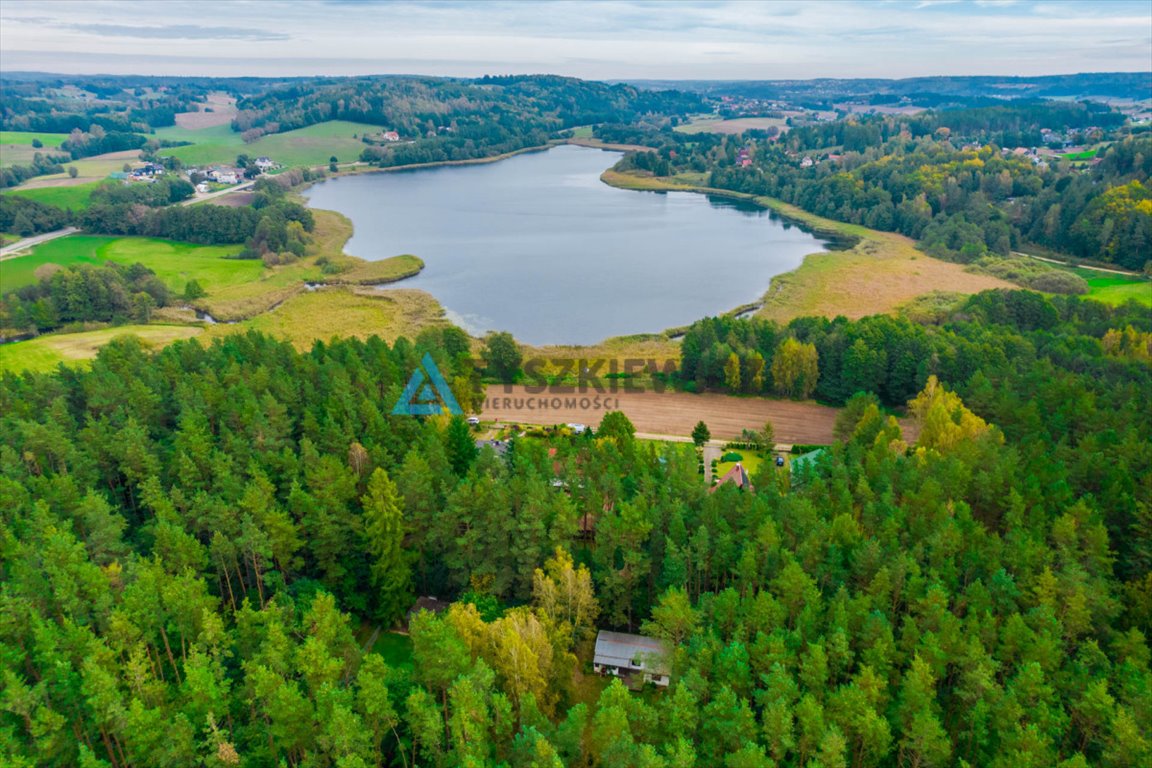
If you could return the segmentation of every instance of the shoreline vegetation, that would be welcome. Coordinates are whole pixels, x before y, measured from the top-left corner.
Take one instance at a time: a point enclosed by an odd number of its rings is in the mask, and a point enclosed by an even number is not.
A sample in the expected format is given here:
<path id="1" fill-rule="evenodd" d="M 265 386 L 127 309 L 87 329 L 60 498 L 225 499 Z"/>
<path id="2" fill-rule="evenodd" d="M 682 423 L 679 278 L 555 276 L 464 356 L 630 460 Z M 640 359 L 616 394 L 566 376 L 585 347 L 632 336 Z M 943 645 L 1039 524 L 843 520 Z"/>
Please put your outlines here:
<path id="1" fill-rule="evenodd" d="M 868 315 L 891 313 L 922 296 L 938 291 L 957 294 L 974 293 L 991 288 L 1013 288 L 1011 283 L 989 276 L 967 272 L 962 265 L 937 260 L 920 251 L 909 237 L 824 218 L 777 199 L 710 187 L 688 180 L 666 179 L 608 169 L 600 177 L 609 186 L 640 191 L 685 191 L 737 199 L 768 209 L 817 236 L 832 241 L 830 250 L 807 255 L 799 267 L 774 277 L 758 304 L 749 304 L 719 314 L 738 315 L 755 311 L 756 316 L 781 322 L 808 315 L 843 316 L 854 319 Z"/>
<path id="2" fill-rule="evenodd" d="M 354 230 L 351 221 L 338 212 L 310 208 L 317 220 L 308 256 L 296 263 L 268 268 L 257 280 L 223 288 L 183 308 L 170 308 L 157 313 L 157 321 L 206 326 L 205 340 L 250 329 L 264 330 L 290 340 L 298 349 L 339 334 L 364 338 L 376 333 L 390 341 L 448 321 L 445 309 L 433 295 L 418 289 L 373 290 L 420 274 L 425 262 L 410 253 L 372 262 L 343 252 Z M 895 312 L 928 296 L 953 296 L 1013 285 L 994 277 L 967 272 L 959 265 L 934 259 L 921 252 L 910 238 L 824 218 L 773 198 L 706 186 L 701 178 L 662 178 L 608 168 L 600 175 L 601 182 L 620 189 L 661 192 L 684 191 L 744 201 L 767 209 L 830 243 L 828 251 L 809 254 L 796 269 L 775 276 L 759 300 L 716 313 L 721 316 L 756 316 L 781 322 L 808 315 L 859 317 Z M 674 326 L 662 332 L 611 337 L 591 345 L 524 345 L 525 352 L 546 359 L 581 358 L 680 360 L 679 340 L 687 328 Z M 438 167 L 486 164 L 567 144 L 589 148 L 626 152 L 643 148 L 576 136 L 486 157 L 379 168 L 355 162 L 328 179 L 362 174 L 408 171 Z M 320 179 L 295 188 L 297 194 Z"/>

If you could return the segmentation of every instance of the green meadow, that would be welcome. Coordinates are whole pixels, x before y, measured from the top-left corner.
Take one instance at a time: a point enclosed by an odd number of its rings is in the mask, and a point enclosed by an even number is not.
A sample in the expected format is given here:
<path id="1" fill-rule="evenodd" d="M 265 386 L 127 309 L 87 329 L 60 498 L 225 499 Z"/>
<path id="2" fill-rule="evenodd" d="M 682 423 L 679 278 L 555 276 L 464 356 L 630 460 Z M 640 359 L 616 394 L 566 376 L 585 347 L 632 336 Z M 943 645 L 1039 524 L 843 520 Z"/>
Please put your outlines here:
<path id="1" fill-rule="evenodd" d="M 55 186 L 24 188 L 17 188 L 5 191 L 5 194 L 19 195 L 39 202 L 77 211 L 85 210 L 90 204 L 92 192 L 103 182 L 99 181 L 63 186 Z"/>
<path id="2" fill-rule="evenodd" d="M 157 130 L 156 137 L 176 141 L 191 141 L 192 145 L 163 149 L 162 154 L 178 157 L 187 165 L 202 165 L 233 162 L 238 154 L 246 154 L 251 157 L 266 156 L 285 166 L 311 166 L 327 164 L 331 156 L 336 156 L 342 162 L 357 161 L 365 146 L 356 136 L 378 133 L 382 127 L 346 121 L 329 121 L 300 129 L 266 136 L 250 144 L 245 144 L 238 133 L 232 131 L 228 125 L 196 130 L 173 127 Z"/>
<path id="3" fill-rule="evenodd" d="M 1085 278 L 1089 285 L 1088 297 L 1110 305 L 1118 305 L 1130 300 L 1134 300 L 1143 305 L 1152 307 L 1152 281 L 1143 278 L 1106 274 L 1088 270 L 1077 270 Z"/>
<path id="4" fill-rule="evenodd" d="M 68 138 L 68 134 L 60 133 L 27 132 L 17 131 L 0 131 L 0 145 L 26 145 L 31 146 L 34 139 L 39 139 L 43 144 L 45 148 L 58 148 L 62 142 Z"/>
<path id="5" fill-rule="evenodd" d="M 28 255 L 0 262 L 0 288 L 5 292 L 35 283 L 37 269 L 46 264 L 65 266 L 76 264 L 98 264 L 110 261 L 122 264 L 140 263 L 154 271 L 171 291 L 182 292 L 189 280 L 196 279 L 209 294 L 217 290 L 258 280 L 265 266 L 258 260 L 242 260 L 226 258 L 239 252 L 239 246 L 204 246 L 152 238 L 79 235 L 74 235 L 43 243 Z"/>
<path id="6" fill-rule="evenodd" d="M 0 131 L 0 167 L 8 167 L 16 165 L 28 165 L 32 163 L 36 153 L 50 153 L 59 154 L 58 150 L 61 142 L 68 138 L 67 134 L 30 132 Z M 43 144 L 43 148 L 32 147 L 32 141 L 38 138 Z"/>

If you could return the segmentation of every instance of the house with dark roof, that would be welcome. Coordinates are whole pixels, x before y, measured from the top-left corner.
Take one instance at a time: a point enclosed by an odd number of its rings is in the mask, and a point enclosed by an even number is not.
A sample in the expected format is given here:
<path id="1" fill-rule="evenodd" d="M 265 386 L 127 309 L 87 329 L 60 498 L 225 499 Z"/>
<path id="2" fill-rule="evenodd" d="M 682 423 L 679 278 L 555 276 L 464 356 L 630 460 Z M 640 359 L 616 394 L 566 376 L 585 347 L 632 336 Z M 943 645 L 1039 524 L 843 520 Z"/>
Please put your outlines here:
<path id="1" fill-rule="evenodd" d="M 638 678 L 661 687 L 667 687 L 670 682 L 671 669 L 669 649 L 664 642 L 658 639 L 639 635 L 602 630 L 597 635 L 593 665 L 594 671 L 600 674 L 620 677 L 630 682 Z"/>

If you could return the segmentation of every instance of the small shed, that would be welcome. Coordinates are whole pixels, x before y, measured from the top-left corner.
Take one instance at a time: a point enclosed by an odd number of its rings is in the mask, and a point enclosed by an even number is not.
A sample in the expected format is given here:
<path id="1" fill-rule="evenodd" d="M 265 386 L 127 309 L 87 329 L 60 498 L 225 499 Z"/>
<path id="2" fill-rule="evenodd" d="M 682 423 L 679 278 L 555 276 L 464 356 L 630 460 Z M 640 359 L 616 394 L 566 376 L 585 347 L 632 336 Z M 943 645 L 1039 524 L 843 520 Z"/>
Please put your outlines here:
<path id="1" fill-rule="evenodd" d="M 598 674 L 618 676 L 626 679 L 637 677 L 661 687 L 669 686 L 671 670 L 668 649 L 664 642 L 658 639 L 639 635 L 602 630 L 597 634 L 593 667 Z"/>

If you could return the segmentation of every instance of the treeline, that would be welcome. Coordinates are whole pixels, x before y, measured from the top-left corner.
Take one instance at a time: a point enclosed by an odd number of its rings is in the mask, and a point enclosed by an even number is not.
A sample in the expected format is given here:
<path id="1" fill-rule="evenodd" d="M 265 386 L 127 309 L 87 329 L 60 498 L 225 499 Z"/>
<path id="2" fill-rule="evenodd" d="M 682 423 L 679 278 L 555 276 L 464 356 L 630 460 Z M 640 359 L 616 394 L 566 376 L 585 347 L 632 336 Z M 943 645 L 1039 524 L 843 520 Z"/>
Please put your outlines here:
<path id="1" fill-rule="evenodd" d="M 72 223 L 72 216 L 69 212 L 55 206 L 21 196 L 22 195 L 0 195 L 0 231 L 13 233 L 25 237 L 52 231 L 68 226 Z"/>
<path id="2" fill-rule="evenodd" d="M 31 165 L 13 165 L 0 168 L 0 189 L 19 185 L 28 179 L 40 175 L 64 173 L 63 163 L 71 159 L 69 155 L 47 155 L 38 152 L 33 154 L 33 161 Z"/>
<path id="3" fill-rule="evenodd" d="M 107 132 L 128 133 L 146 133 L 155 128 L 174 125 L 176 113 L 188 111 L 212 88 L 208 84 L 170 78 L 163 79 L 143 77 L 91 76 L 77 75 L 64 80 L 56 78 L 40 80 L 0 77 L 0 123 L 4 130 L 62 133 L 87 132 L 94 125 Z"/>
<path id="4" fill-rule="evenodd" d="M 700 111 L 703 104 L 700 96 L 673 91 L 648 91 L 625 85 L 613 85 L 570 78 L 536 75 L 532 76 L 485 77 L 477 80 L 407 77 L 326 78 L 322 80 L 292 83 L 242 100 L 232 129 L 241 132 L 282 132 L 336 119 L 362 122 L 397 131 L 402 138 L 435 138 L 438 133 L 461 128 L 461 120 L 477 129 L 486 122 L 511 130 L 551 130 L 605 121 L 631 121 L 650 113 L 682 115 Z"/>
<path id="5" fill-rule="evenodd" d="M 164 238 L 207 245 L 245 243 L 241 258 L 262 258 L 279 264 L 303 255 L 307 233 L 312 231 L 315 224 L 312 212 L 302 205 L 286 198 L 286 180 L 261 179 L 254 186 L 257 195 L 251 207 L 232 207 L 207 204 L 184 206 L 170 204 L 191 194 L 194 190 L 188 182 L 174 178 L 145 185 L 109 185 L 93 192 L 93 202 L 79 220 L 86 231 L 102 234 L 135 235 Z M 303 180 L 310 175 L 302 172 L 289 177 Z"/>
<path id="6" fill-rule="evenodd" d="M 100 125 L 94 124 L 85 131 L 78 128 L 71 131 L 69 137 L 61 144 L 61 148 L 70 153 L 73 159 L 78 159 L 107 153 L 138 149 L 144 146 L 147 141 L 146 137 L 137 133 L 118 131 L 106 131 Z"/>
<path id="7" fill-rule="evenodd" d="M 1058 134 L 1089 128 L 1099 129 L 1101 137 L 1125 124 L 1125 115 L 1103 104 L 1084 102 L 1015 100 L 1010 103 L 971 108 L 931 110 L 910 116 L 862 115 L 834 121 L 795 126 L 780 139 L 792 151 L 809 151 L 836 147 L 851 152 L 862 152 L 871 147 L 879 147 L 903 134 L 915 138 L 938 136 L 1008 148 L 1045 146 L 1042 128 Z"/>
<path id="8" fill-rule="evenodd" d="M 932 255 L 967 263 L 991 254 L 1003 255 L 1032 241 L 1053 249 L 1139 271 L 1145 265 L 1152 236 L 1152 194 L 1147 183 L 1152 172 L 1152 137 L 1136 136 L 1113 144 L 1100 152 L 1101 162 L 1086 172 L 1058 163 L 1043 167 L 1027 159 L 1004 154 L 992 146 L 971 150 L 956 149 L 950 142 L 931 139 L 894 140 L 882 146 L 829 161 L 819 155 L 811 168 L 802 168 L 798 158 L 781 144 L 754 143 L 751 168 L 741 168 L 734 160 L 741 143 L 730 139 L 722 152 L 710 152 L 710 186 L 776 197 L 823 216 L 917 237 Z M 678 152 L 674 168 L 692 168 L 693 162 Z"/>
<path id="9" fill-rule="evenodd" d="M 4 294 L 0 303 L 0 327 L 25 332 L 45 332 L 73 323 L 98 322 L 118 324 L 128 322 L 146 323 L 150 320 L 152 311 L 169 303 L 169 292 L 153 271 L 140 264 L 126 266 L 110 262 L 101 265 L 73 265 L 66 268 L 47 269 L 48 274 L 41 275 L 37 283 Z"/>
<path id="10" fill-rule="evenodd" d="M 514 441 L 506 458 L 475 447 L 465 420 L 390 415 L 411 372 L 427 351 L 468 409 L 473 388 L 468 338 L 456 330 L 426 332 L 414 342 L 334 341 L 303 352 L 259 334 L 231 335 L 209 347 L 181 341 L 152 356 L 130 339 L 106 346 L 89 369 L 0 378 L 0 567 L 4 596 L 0 751 L 16 764 L 108 766 L 193 765 L 626 766 L 1142 765 L 1152 759 L 1152 680 L 1146 631 L 1152 623 L 1149 525 L 1152 428 L 1146 418 L 1150 368 L 1134 356 L 1149 319 L 1090 302 L 1037 300 L 992 291 L 925 331 L 931 344 L 981 347 L 972 369 L 925 380 L 909 406 L 920 427 L 917 446 L 864 395 L 839 420 L 842 438 L 796 486 L 770 466 L 756 473 L 754 491 L 703 487 L 692 447 L 639 441 L 618 413 L 591 438 Z M 674 673 L 669 691 L 635 697 L 618 682 L 589 693 L 588 644 L 597 626 L 639 630 L 667 641 Z M 417 594 L 461 599 L 442 615 L 419 614 L 411 623 L 412 666 L 360 651 L 359 621 L 387 627 Z M 874 334 L 871 320 L 834 323 L 841 336 Z M 901 362 L 907 333 L 876 347 L 888 359 Z M 828 325 L 813 318 L 788 327 L 802 345 L 803 328 Z M 581 520 L 594 522 L 594 539 L 580 540 Z"/>

